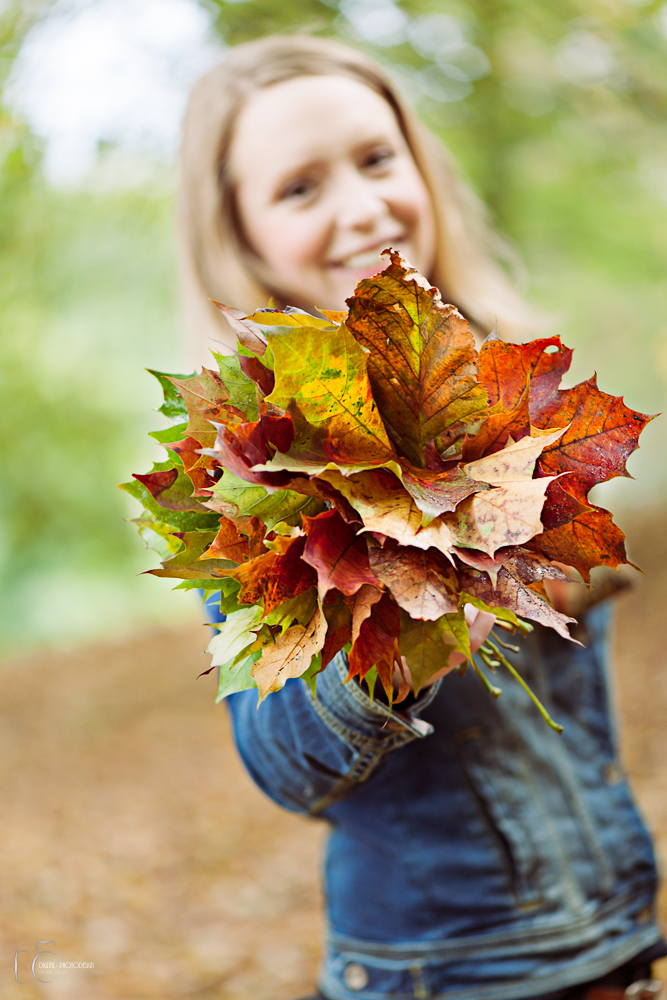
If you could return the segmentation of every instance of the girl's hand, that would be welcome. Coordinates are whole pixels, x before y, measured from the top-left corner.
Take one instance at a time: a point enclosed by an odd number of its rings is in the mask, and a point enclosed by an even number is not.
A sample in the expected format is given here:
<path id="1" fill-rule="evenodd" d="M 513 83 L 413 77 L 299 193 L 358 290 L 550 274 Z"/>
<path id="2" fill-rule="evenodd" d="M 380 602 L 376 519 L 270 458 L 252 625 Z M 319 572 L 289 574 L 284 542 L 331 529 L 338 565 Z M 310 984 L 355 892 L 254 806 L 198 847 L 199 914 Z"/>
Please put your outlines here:
<path id="1" fill-rule="evenodd" d="M 602 601 L 614 596 L 619 592 L 634 585 L 637 575 L 636 569 L 630 564 L 614 569 L 607 567 L 600 567 L 594 571 L 590 587 L 586 586 L 576 572 L 569 567 L 562 564 L 556 563 L 569 578 L 569 582 L 554 580 L 545 580 L 545 587 L 552 604 L 557 611 L 578 620 L 589 609 Z"/>
<path id="2" fill-rule="evenodd" d="M 466 604 L 464 610 L 466 622 L 469 630 L 471 647 L 471 652 L 474 654 L 486 640 L 496 620 L 494 615 L 476 608 L 470 604 Z M 395 702 L 403 699 L 413 687 L 409 668 L 403 658 L 404 677 L 401 676 L 401 672 L 397 669 L 394 675 L 394 684 L 397 695 Z M 449 656 L 448 664 L 435 674 L 423 685 L 423 689 L 430 686 L 456 668 L 467 659 L 461 652 L 451 652 Z"/>

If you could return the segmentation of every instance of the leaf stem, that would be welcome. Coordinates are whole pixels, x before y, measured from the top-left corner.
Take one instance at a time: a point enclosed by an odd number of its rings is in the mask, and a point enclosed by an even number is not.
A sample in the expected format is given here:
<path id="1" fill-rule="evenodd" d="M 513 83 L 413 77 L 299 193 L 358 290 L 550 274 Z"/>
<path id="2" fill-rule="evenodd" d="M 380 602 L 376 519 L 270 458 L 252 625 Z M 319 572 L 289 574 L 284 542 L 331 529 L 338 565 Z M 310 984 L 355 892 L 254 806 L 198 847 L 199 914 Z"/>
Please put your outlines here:
<path id="1" fill-rule="evenodd" d="M 559 733 L 563 732 L 563 727 L 553 720 L 541 702 L 512 665 L 504 656 L 496 645 L 488 638 L 484 645 L 487 647 L 487 653 L 491 653 L 511 674 L 525 690 L 538 709 L 543 718 L 552 729 Z"/>
<path id="2" fill-rule="evenodd" d="M 498 699 L 502 693 L 502 689 L 499 688 L 492 684 L 483 672 L 475 662 L 474 660 L 471 660 L 471 665 L 487 691 L 492 695 L 494 699 Z"/>
<path id="3" fill-rule="evenodd" d="M 490 655 L 488 649 L 485 649 L 483 645 L 478 651 L 479 654 L 486 666 L 494 673 L 496 673 L 497 669 L 501 664 Z"/>
<path id="4" fill-rule="evenodd" d="M 493 630 L 491 633 L 497 643 L 504 649 L 516 654 L 520 653 L 520 647 L 504 642 Z"/>

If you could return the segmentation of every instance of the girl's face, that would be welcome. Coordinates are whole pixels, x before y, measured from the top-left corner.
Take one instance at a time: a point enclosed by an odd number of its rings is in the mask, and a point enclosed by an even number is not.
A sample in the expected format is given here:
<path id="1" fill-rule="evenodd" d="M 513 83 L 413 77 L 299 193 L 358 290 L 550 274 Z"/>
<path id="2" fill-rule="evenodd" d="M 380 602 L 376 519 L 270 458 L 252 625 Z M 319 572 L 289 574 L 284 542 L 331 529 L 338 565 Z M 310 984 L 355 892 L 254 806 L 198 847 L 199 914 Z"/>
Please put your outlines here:
<path id="1" fill-rule="evenodd" d="M 388 263 L 378 255 L 387 246 L 399 250 L 416 269 L 428 275 L 434 262 L 435 236 L 430 197 L 401 132 L 392 109 L 383 98 L 364 84 L 346 76 L 300 76 L 259 91 L 250 99 L 239 116 L 231 149 L 230 164 L 237 191 L 238 207 L 245 236 L 262 263 L 261 280 L 284 295 L 286 303 L 307 308 L 343 309 L 359 278 L 370 277 Z"/>

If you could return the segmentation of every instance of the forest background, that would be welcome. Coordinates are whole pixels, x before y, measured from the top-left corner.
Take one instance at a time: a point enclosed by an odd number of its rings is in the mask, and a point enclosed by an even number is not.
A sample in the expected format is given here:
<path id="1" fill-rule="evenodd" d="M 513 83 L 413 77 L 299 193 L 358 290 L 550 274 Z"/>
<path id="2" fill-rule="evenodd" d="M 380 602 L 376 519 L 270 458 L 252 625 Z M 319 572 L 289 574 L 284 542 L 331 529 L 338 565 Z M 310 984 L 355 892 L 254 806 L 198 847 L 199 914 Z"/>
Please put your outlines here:
<path id="1" fill-rule="evenodd" d="M 143 368 L 183 371 L 173 211 L 175 145 L 101 126 L 81 168 L 68 174 L 65 154 L 30 101 L 49 80 L 29 77 L 42 46 L 71 34 L 94 9 L 101 18 L 113 8 L 129 30 L 140 15 L 169 34 L 169 17 L 182 17 L 184 5 L 197 8 L 201 46 L 165 73 L 173 89 L 146 115 L 175 122 L 187 85 L 231 45 L 276 31 L 304 30 L 342 38 L 369 51 L 396 75 L 427 124 L 442 136 L 522 264 L 509 262 L 532 301 L 554 315 L 554 329 L 576 350 L 572 382 L 598 372 L 600 387 L 646 413 L 665 409 L 667 367 L 667 4 L 630 0 L 392 0 L 135 0 L 132 10 L 125 0 L 0 0 L 0 545 L 0 649 L 59 645 L 197 613 L 189 596 L 169 593 L 169 583 L 139 574 L 153 564 L 126 519 L 138 513 L 115 485 L 160 456 L 146 432 L 157 427 L 158 387 Z M 632 544 L 632 526 L 659 506 L 667 482 L 664 420 L 651 423 L 629 468 L 639 481 L 607 483 L 602 503 L 614 509 Z M 130 86 L 119 66 L 118 86 Z"/>

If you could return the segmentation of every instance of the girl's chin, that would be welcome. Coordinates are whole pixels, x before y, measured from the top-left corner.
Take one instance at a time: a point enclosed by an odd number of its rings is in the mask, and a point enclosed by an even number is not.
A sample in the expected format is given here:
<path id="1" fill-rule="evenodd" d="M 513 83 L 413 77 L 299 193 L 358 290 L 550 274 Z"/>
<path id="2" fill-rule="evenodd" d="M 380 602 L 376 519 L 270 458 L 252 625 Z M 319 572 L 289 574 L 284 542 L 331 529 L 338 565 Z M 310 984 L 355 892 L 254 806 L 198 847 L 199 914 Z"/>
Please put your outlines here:
<path id="1" fill-rule="evenodd" d="M 380 260 L 377 265 L 361 270 L 352 271 L 350 270 L 347 272 L 354 278 L 355 286 L 360 280 L 370 278 L 382 271 L 388 266 L 389 261 L 385 260 Z"/>
<path id="2" fill-rule="evenodd" d="M 343 302 L 347 298 L 353 294 L 357 284 L 360 280 L 371 278 L 386 268 L 389 262 L 385 260 L 378 259 L 378 264 L 364 269 L 356 269 L 336 267 L 335 272 L 336 284 L 340 290 L 341 298 Z"/>
<path id="3" fill-rule="evenodd" d="M 377 264 L 364 269 L 345 268 L 337 265 L 329 269 L 325 279 L 322 283 L 322 289 L 328 285 L 329 294 L 323 294 L 319 297 L 328 301 L 328 305 L 323 301 L 318 303 L 331 311 L 346 310 L 346 299 L 352 296 L 359 281 L 371 278 L 386 268 L 389 264 L 388 260 L 378 258 Z M 337 300 L 338 304 L 334 304 Z"/>

